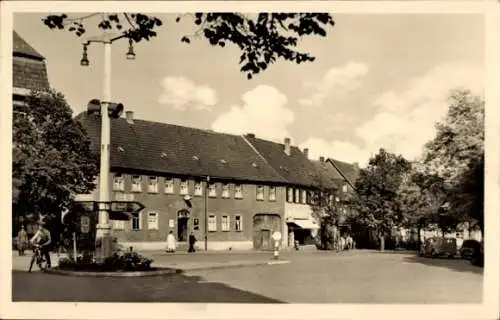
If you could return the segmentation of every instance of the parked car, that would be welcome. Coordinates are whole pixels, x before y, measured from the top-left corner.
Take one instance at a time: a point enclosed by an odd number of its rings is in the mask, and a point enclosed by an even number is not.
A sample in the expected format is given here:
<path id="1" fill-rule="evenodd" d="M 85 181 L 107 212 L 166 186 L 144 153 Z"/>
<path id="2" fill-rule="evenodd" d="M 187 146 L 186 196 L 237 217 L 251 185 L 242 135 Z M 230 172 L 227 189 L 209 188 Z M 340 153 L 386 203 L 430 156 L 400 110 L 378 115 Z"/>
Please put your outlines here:
<path id="1" fill-rule="evenodd" d="M 420 256 L 428 256 L 433 257 L 446 256 L 452 258 L 456 256 L 457 252 L 457 244 L 456 239 L 452 238 L 432 237 L 425 240 L 420 249 Z"/>
<path id="2" fill-rule="evenodd" d="M 485 240 L 481 241 L 479 250 L 474 253 L 470 260 L 473 265 L 484 267 L 484 241 Z"/>
<path id="3" fill-rule="evenodd" d="M 465 240 L 462 245 L 462 246 L 460 250 L 460 254 L 461 258 L 469 260 L 476 254 L 478 253 L 481 247 L 481 243 L 479 241 L 473 240 Z"/>

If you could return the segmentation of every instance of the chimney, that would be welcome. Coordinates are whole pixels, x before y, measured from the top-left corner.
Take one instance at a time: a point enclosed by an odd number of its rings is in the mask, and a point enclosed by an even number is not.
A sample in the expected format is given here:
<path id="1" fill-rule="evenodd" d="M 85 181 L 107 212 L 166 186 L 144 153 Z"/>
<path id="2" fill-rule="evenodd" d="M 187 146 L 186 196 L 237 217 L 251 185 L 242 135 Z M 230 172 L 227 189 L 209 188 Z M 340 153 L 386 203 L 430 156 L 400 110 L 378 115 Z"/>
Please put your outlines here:
<path id="1" fill-rule="evenodd" d="M 290 156 L 291 152 L 291 142 L 290 138 L 285 138 L 284 141 L 284 151 L 286 155 Z"/>
<path id="2" fill-rule="evenodd" d="M 134 123 L 133 115 L 133 111 L 126 111 L 126 119 L 127 123 L 132 124 Z"/>
<path id="3" fill-rule="evenodd" d="M 320 163 L 323 163 L 325 160 L 324 156 L 320 156 L 319 159 Z"/>
<path id="4" fill-rule="evenodd" d="M 253 133 L 247 133 L 247 137 L 250 138 L 255 138 L 255 134 Z"/>
<path id="5" fill-rule="evenodd" d="M 309 155 L 309 149 L 308 148 L 304 148 L 303 151 L 304 154 L 307 159 Z"/>

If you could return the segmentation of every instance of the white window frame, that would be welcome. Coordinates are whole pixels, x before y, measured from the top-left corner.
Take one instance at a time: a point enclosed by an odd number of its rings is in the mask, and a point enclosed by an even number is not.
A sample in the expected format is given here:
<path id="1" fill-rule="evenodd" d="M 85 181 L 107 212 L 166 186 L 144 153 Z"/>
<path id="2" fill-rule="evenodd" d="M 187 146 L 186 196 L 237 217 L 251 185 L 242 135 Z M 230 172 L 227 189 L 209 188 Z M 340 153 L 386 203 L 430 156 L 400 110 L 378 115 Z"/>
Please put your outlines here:
<path id="1" fill-rule="evenodd" d="M 301 193 L 300 200 L 301 204 L 306 204 L 307 202 L 307 191 L 303 189 L 302 188 Z"/>
<path id="2" fill-rule="evenodd" d="M 229 188 L 229 184 L 228 183 L 225 183 L 223 184 L 222 185 L 221 197 L 223 198 L 229 198 L 230 196 Z"/>
<path id="3" fill-rule="evenodd" d="M 265 200 L 264 199 L 264 189 L 265 189 L 263 185 L 257 185 L 256 188 L 256 200 L 261 201 Z"/>
<path id="4" fill-rule="evenodd" d="M 131 190 L 133 192 L 142 192 L 142 176 L 138 175 L 134 175 L 130 178 L 132 179 Z M 135 182 L 137 179 L 135 178 L 138 178 L 139 183 L 135 183 Z"/>
<path id="5" fill-rule="evenodd" d="M 112 228 L 115 230 L 124 230 L 125 228 L 125 221 L 121 220 L 109 220 L 112 221 Z"/>
<path id="6" fill-rule="evenodd" d="M 158 177 L 149 176 L 148 179 L 148 193 L 158 193 Z"/>
<path id="7" fill-rule="evenodd" d="M 124 191 L 125 189 L 125 178 L 123 174 L 119 173 L 115 173 L 113 179 L 113 190 L 116 191 Z"/>
<path id="8" fill-rule="evenodd" d="M 174 192 L 174 179 L 172 178 L 165 178 L 165 182 L 164 191 L 165 194 L 173 194 Z"/>
<path id="9" fill-rule="evenodd" d="M 142 228 L 142 213 L 140 212 L 136 218 L 135 216 L 130 220 L 131 226 L 131 230 L 134 231 L 140 231 Z M 134 228 L 134 221 L 137 221 L 138 227 L 139 228 Z"/>
<path id="10" fill-rule="evenodd" d="M 238 232 L 242 232 L 243 230 L 243 216 L 241 215 L 235 215 L 234 220 L 235 231 Z M 238 221 L 239 223 L 239 229 L 238 226 Z"/>
<path id="11" fill-rule="evenodd" d="M 187 179 L 182 179 L 180 180 L 179 189 L 179 194 L 182 195 L 188 195 L 189 193 L 189 184 Z"/>
<path id="12" fill-rule="evenodd" d="M 300 189 L 296 188 L 294 190 L 294 199 L 293 199 L 294 201 L 292 202 L 296 203 L 300 203 Z"/>
<path id="13" fill-rule="evenodd" d="M 217 197 L 216 183 L 208 183 L 208 197 L 213 197 L 211 198 Z"/>
<path id="14" fill-rule="evenodd" d="M 147 212 L 147 218 L 148 230 L 159 230 L 159 216 L 158 212 L 154 211 L 151 211 Z M 151 219 L 151 218 L 153 215 L 155 219 L 153 222 Z"/>
<path id="15" fill-rule="evenodd" d="M 230 230 L 230 216 L 228 215 L 222 215 L 221 220 L 221 231 L 225 232 L 229 232 Z"/>
<path id="16" fill-rule="evenodd" d="M 343 193 L 347 193 L 348 192 L 348 188 L 347 184 L 344 184 L 342 187 L 342 191 Z"/>
<path id="17" fill-rule="evenodd" d="M 290 203 L 293 203 L 294 193 L 294 189 L 290 187 L 287 187 L 287 196 L 286 201 Z"/>
<path id="18" fill-rule="evenodd" d="M 201 181 L 195 181 L 194 186 L 194 195 L 197 196 L 202 196 L 203 194 L 203 185 Z"/>
<path id="19" fill-rule="evenodd" d="M 235 189 L 234 198 L 237 199 L 243 199 L 243 185 L 241 184 L 236 184 L 234 185 Z"/>
<path id="20" fill-rule="evenodd" d="M 207 231 L 210 232 L 216 232 L 217 230 L 217 216 L 214 214 L 209 214 L 207 220 L 208 218 L 207 225 Z"/>
<path id="21" fill-rule="evenodd" d="M 268 195 L 269 201 L 276 201 L 276 187 L 274 186 L 269 186 L 268 189 L 269 197 Z"/>

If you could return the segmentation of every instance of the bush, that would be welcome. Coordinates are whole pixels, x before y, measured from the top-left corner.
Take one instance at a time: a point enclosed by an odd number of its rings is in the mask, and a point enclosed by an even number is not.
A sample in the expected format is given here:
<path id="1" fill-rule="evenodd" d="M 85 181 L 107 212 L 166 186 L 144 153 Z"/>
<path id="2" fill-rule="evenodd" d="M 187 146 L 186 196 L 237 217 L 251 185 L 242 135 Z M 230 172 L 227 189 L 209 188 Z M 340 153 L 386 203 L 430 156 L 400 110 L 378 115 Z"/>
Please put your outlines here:
<path id="1" fill-rule="evenodd" d="M 136 252 L 130 251 L 125 252 L 119 251 L 114 251 L 111 256 L 107 257 L 102 263 L 97 263 L 94 259 L 91 253 L 85 253 L 77 258 L 76 262 L 75 260 L 68 258 L 59 259 L 59 269 L 63 270 L 104 272 L 107 271 L 139 271 L 154 270 L 151 266 L 152 260 L 141 255 Z"/>

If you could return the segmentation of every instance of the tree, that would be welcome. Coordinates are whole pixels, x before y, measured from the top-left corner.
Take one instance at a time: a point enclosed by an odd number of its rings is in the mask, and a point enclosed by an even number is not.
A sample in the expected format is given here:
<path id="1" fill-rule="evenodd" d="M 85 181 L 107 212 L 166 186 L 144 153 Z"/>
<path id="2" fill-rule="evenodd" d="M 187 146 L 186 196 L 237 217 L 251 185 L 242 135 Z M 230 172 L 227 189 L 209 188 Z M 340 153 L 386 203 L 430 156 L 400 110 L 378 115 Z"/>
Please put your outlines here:
<path id="1" fill-rule="evenodd" d="M 82 126 L 72 118 L 72 111 L 62 95 L 54 91 L 45 92 L 33 91 L 25 100 L 25 105 L 14 109 L 13 116 L 13 212 L 16 218 L 25 218 L 38 219 L 40 214 L 47 217 L 52 222 L 60 221 L 60 214 L 62 207 L 70 202 L 75 194 L 87 193 L 95 188 L 94 180 L 97 174 L 98 158 L 91 152 L 90 143 Z"/>
<path id="2" fill-rule="evenodd" d="M 483 206 L 484 188 L 484 100 L 480 97 L 472 95 L 470 91 L 464 90 L 454 90 L 450 96 L 450 106 L 445 119 L 436 125 L 437 133 L 435 138 L 427 143 L 424 162 L 428 170 L 443 179 L 448 196 L 448 207 L 446 214 L 453 219 L 460 222 L 477 222 L 482 232 L 484 229 L 484 210 Z"/>
<path id="3" fill-rule="evenodd" d="M 248 79 L 262 71 L 266 70 L 268 66 L 280 59 L 297 63 L 314 61 L 315 57 L 308 53 L 300 52 L 295 49 L 303 36 L 313 35 L 326 36 L 326 27 L 335 25 L 331 15 L 324 13 L 260 13 L 252 16 L 239 13 L 195 13 L 179 15 L 176 19 L 177 23 L 183 18 L 191 18 L 197 29 L 193 35 L 185 35 L 180 38 L 181 42 L 190 43 L 195 38 L 202 36 L 212 45 L 223 47 L 230 43 L 237 46 L 241 50 L 240 63 L 240 70 L 246 74 Z M 67 30 L 79 37 L 85 34 L 87 27 L 83 22 L 95 16 L 101 16 L 97 26 L 101 30 L 118 30 L 124 36 L 136 42 L 143 40 L 149 40 L 157 35 L 155 28 L 162 26 L 162 20 L 156 17 L 138 13 L 107 14 L 101 13 L 94 13 L 83 17 L 69 18 L 67 14 L 49 15 L 43 19 L 44 24 L 51 29 Z"/>
<path id="4" fill-rule="evenodd" d="M 367 168 L 361 169 L 357 180 L 355 184 L 356 191 L 356 197 L 353 197 L 353 206 L 358 215 L 356 219 L 360 224 L 372 229 L 377 233 L 380 239 L 380 250 L 383 251 L 385 244 L 385 236 L 390 235 L 394 227 L 400 225 L 403 219 L 402 212 L 398 198 L 398 192 L 405 176 L 411 167 L 410 163 L 400 155 L 396 155 L 381 148 L 378 154 L 370 159 Z"/>

